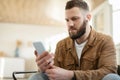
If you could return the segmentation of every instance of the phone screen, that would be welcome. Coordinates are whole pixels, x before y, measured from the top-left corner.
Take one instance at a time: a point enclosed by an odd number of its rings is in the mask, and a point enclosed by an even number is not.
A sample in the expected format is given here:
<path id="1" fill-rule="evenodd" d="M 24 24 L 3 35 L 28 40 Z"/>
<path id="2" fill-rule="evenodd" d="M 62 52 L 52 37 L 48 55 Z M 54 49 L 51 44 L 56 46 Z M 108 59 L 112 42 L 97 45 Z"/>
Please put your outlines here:
<path id="1" fill-rule="evenodd" d="M 34 46 L 38 54 L 40 54 L 45 51 L 45 49 L 42 43 L 43 42 L 33 42 L 33 46 Z"/>

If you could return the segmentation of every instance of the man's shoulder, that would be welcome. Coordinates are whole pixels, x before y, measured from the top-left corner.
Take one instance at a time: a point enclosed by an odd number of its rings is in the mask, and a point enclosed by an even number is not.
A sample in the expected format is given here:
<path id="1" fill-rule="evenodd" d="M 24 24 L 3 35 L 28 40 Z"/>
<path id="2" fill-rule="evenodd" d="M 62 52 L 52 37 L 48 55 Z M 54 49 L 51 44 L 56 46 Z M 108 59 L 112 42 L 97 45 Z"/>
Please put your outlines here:
<path id="1" fill-rule="evenodd" d="M 104 41 L 113 40 L 111 36 L 107 34 L 99 32 L 96 32 L 96 36 L 97 40 L 102 41 Z"/>
<path id="2" fill-rule="evenodd" d="M 98 32 L 96 32 L 97 35 L 96 36 L 98 39 L 103 40 L 108 40 L 113 38 L 109 35 L 104 33 Z"/>
<path id="3" fill-rule="evenodd" d="M 90 40 L 103 41 L 105 41 L 113 38 L 112 37 L 112 36 L 101 32 L 97 31 L 93 28 L 92 27 L 91 32 L 89 37 L 89 41 Z"/>

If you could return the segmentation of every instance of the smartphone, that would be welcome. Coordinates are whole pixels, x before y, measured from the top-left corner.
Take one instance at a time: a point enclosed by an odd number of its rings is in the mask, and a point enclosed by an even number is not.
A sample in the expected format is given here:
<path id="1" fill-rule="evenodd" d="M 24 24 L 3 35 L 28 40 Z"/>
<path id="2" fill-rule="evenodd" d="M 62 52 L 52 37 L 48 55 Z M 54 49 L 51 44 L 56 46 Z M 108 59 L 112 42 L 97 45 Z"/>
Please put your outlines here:
<path id="1" fill-rule="evenodd" d="M 33 42 L 33 45 L 36 50 L 38 54 L 40 54 L 45 51 L 45 47 L 43 46 L 42 42 Z"/>

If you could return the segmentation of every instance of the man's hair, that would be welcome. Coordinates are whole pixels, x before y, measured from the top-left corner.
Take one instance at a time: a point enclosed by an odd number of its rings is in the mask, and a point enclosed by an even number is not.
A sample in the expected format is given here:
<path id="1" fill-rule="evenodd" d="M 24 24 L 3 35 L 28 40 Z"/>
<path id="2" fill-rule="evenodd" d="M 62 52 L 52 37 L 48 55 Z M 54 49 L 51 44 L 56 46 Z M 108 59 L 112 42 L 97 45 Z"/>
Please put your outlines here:
<path id="1" fill-rule="evenodd" d="M 87 3 L 83 0 L 71 0 L 67 2 L 65 8 L 65 10 L 70 9 L 74 7 L 77 7 L 84 10 L 89 11 L 89 7 Z"/>

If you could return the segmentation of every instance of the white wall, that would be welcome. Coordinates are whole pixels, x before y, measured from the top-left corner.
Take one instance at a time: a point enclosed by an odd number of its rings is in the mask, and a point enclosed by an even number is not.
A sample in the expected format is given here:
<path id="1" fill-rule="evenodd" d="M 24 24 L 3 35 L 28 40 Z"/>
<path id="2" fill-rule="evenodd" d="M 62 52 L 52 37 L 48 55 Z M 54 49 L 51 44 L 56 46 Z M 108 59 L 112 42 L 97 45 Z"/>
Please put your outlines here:
<path id="1" fill-rule="evenodd" d="M 96 30 L 103 33 L 107 34 L 111 36 L 113 36 L 113 30 L 112 17 L 112 7 L 107 0 L 99 6 L 94 10 L 92 11 L 93 17 L 93 21 L 92 22 L 94 23 L 92 23 Z"/>
<path id="2" fill-rule="evenodd" d="M 67 31 L 64 26 L 60 27 L 52 26 L 42 26 L 34 25 L 18 24 L 4 23 L 0 23 L 0 51 L 4 52 L 5 54 L 6 55 L 10 57 L 14 57 L 15 53 L 16 44 L 16 40 L 20 40 L 22 42 L 21 46 L 19 50 L 21 51 L 19 51 L 20 53 L 20 57 L 25 59 L 26 61 L 26 70 L 31 70 L 36 69 L 35 59 L 34 52 L 34 47 L 32 46 L 32 42 L 35 41 L 41 41 L 45 42 L 46 39 L 50 39 L 48 38 L 51 37 L 57 34 L 63 33 Z"/>

